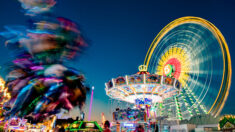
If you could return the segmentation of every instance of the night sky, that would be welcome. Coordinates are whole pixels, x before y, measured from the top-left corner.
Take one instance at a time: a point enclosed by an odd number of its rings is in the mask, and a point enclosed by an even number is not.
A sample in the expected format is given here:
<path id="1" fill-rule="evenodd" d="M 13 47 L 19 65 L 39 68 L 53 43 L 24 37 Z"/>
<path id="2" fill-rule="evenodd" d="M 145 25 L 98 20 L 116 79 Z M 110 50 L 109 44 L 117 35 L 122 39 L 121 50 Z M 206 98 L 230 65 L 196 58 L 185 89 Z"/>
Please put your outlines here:
<path id="1" fill-rule="evenodd" d="M 152 41 L 161 29 L 170 22 L 180 17 L 187 16 L 194 16 L 201 17 L 213 23 L 222 33 L 227 41 L 233 63 L 235 56 L 235 36 L 234 38 L 235 32 L 235 1 L 231 0 L 218 0 L 164 0 L 160 1 L 156 0 L 75 0 L 59 0 L 56 7 L 54 9 L 57 15 L 68 18 L 80 24 L 84 34 L 89 39 L 90 43 L 89 47 L 76 62 L 72 62 L 73 67 L 82 71 L 85 75 L 87 79 L 87 83 L 91 86 L 95 86 L 94 98 L 92 114 L 92 120 L 100 120 L 101 112 L 104 112 L 108 119 L 111 119 L 108 103 L 109 98 L 106 96 L 104 83 L 108 81 L 112 78 L 128 74 L 135 74 L 138 70 L 138 66 L 143 64 L 146 53 Z M 3 26 L 6 25 L 16 25 L 14 24 L 26 25 L 27 17 L 24 16 L 21 9 L 20 4 L 17 0 L 0 0 L 0 31 L 3 31 Z M 221 114 L 230 113 L 235 114 L 235 97 L 232 95 L 235 94 L 235 84 L 232 83 L 229 96 L 224 108 Z M 4 46 L 4 42 L 2 38 L 0 38 L 0 64 L 3 65 L 8 61 L 9 54 Z M 88 108 L 90 95 L 88 98 L 86 108 Z M 76 111 L 72 111 L 74 116 L 79 112 Z M 4 69 L 1 69 L 0 72 L 3 73 Z M 88 116 L 88 110 L 86 110 L 86 111 Z"/>

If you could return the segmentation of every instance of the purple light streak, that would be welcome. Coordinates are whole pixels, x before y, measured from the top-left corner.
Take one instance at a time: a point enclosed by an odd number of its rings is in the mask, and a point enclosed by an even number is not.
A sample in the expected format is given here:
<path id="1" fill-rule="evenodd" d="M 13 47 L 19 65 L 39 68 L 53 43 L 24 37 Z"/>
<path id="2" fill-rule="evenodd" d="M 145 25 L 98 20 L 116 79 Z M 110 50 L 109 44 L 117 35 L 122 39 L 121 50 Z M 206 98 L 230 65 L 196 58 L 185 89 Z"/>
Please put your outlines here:
<path id="1" fill-rule="evenodd" d="M 92 90 L 91 97 L 89 110 L 88 121 L 90 121 L 91 115 L 92 105 L 93 99 L 94 87 L 93 85 Z"/>

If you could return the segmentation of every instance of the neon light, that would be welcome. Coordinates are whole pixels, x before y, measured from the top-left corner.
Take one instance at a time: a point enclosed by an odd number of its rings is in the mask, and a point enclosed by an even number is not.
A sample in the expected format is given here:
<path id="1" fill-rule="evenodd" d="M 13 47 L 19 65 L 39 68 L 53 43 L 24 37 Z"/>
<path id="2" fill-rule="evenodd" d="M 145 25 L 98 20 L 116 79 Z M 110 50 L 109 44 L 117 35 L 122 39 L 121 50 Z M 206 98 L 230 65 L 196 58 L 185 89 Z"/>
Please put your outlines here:
<path id="1" fill-rule="evenodd" d="M 101 119 L 103 126 L 106 120 L 103 112 L 101 114 Z"/>
<path id="2" fill-rule="evenodd" d="M 147 112 L 147 116 L 148 118 L 150 114 L 149 113 L 149 109 L 150 108 L 146 107 Z"/>
<path id="3" fill-rule="evenodd" d="M 129 123 L 125 123 L 124 126 L 125 127 L 134 127 L 134 124 Z"/>
<path id="4" fill-rule="evenodd" d="M 189 94 L 191 93 L 188 87 L 185 87 L 184 89 L 186 94 L 187 94 L 192 104 L 192 107 L 194 107 L 194 109 L 197 115 L 199 115 L 200 114 L 196 104 L 196 102 L 194 102 L 191 95 Z M 195 98 L 195 100 L 196 100 L 196 99 Z"/>
<path id="5" fill-rule="evenodd" d="M 193 116 L 191 108 L 190 108 L 188 103 L 183 93 L 181 91 L 181 96 L 182 96 L 185 103 L 188 111 L 190 114 L 190 116 Z"/>
<path id="6" fill-rule="evenodd" d="M 93 100 L 94 87 L 93 85 L 92 90 L 91 97 L 89 110 L 88 121 L 90 121 L 91 115 L 92 104 Z"/>
<path id="7" fill-rule="evenodd" d="M 156 70 L 158 70 L 155 72 L 159 75 L 161 75 L 172 76 L 180 81 L 183 86 L 185 86 L 186 80 L 187 80 L 189 76 L 188 74 L 190 71 L 191 60 L 186 58 L 190 58 L 188 53 L 187 52 L 187 51 L 182 48 L 176 47 L 170 47 L 167 51 L 163 53 L 163 54 L 160 58 L 159 63 Z M 173 67 L 171 66 L 174 66 L 174 73 L 175 74 L 171 75 L 173 71 Z"/>
<path id="8" fill-rule="evenodd" d="M 179 104 L 178 99 L 179 98 L 175 96 L 174 99 L 175 97 L 176 108 L 179 121 L 180 120 L 184 119 L 182 117 L 182 116 Z"/>
<path id="9" fill-rule="evenodd" d="M 164 68 L 164 73 L 166 76 L 170 76 L 172 73 L 173 69 L 171 65 L 169 64 L 167 64 Z"/>

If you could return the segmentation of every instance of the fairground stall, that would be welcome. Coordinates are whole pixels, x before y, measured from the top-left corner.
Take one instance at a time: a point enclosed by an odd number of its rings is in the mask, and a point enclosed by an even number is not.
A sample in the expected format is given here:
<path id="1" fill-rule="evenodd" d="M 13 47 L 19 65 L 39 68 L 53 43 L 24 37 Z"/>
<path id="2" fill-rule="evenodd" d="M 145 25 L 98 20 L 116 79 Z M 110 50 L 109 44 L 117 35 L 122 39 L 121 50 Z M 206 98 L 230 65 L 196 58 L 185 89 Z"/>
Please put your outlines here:
<path id="1" fill-rule="evenodd" d="M 118 109 L 114 112 L 113 113 L 113 118 L 115 123 L 116 121 L 115 127 L 116 125 L 116 130 L 117 132 L 121 131 L 130 132 L 134 131 L 136 128 L 137 127 L 140 125 L 144 127 L 147 127 L 148 125 L 147 121 L 147 117 L 146 113 L 144 109 L 132 109 L 128 108 L 126 109 Z"/>
<path id="2" fill-rule="evenodd" d="M 66 131 L 73 132 L 102 132 L 103 130 L 98 124 L 96 121 L 76 121 L 71 124 L 70 125 L 70 126 L 66 128 Z"/>

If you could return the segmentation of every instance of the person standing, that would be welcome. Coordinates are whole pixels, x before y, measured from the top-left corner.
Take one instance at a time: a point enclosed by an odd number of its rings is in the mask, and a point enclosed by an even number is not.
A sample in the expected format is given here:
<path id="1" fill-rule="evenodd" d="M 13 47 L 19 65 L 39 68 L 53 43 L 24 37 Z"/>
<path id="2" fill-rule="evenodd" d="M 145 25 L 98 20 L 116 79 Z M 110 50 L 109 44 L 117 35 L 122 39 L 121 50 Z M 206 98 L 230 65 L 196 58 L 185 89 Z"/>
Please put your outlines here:
<path id="1" fill-rule="evenodd" d="M 139 125 L 134 132 L 144 132 L 144 128 L 140 125 Z"/>
<path id="2" fill-rule="evenodd" d="M 109 130 L 110 126 L 110 123 L 107 119 L 104 124 L 104 132 L 111 132 L 110 128 Z"/>
<path id="3" fill-rule="evenodd" d="M 59 129 L 59 132 L 65 132 L 65 130 L 63 126 Z"/>
<path id="4" fill-rule="evenodd" d="M 156 132 L 160 131 L 158 130 L 159 128 L 158 129 L 158 124 L 155 124 L 155 132 Z"/>

